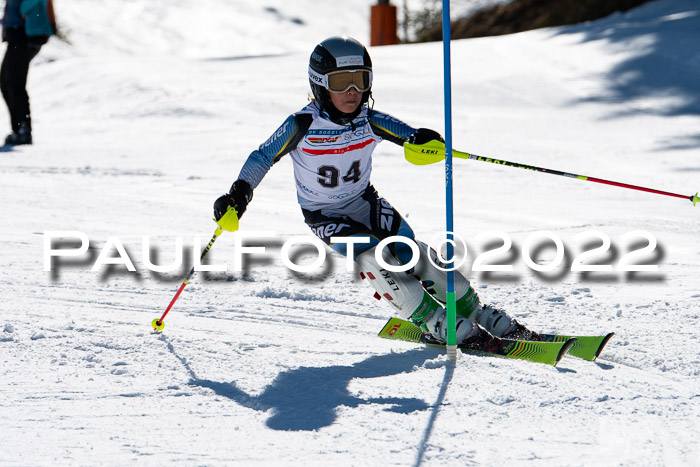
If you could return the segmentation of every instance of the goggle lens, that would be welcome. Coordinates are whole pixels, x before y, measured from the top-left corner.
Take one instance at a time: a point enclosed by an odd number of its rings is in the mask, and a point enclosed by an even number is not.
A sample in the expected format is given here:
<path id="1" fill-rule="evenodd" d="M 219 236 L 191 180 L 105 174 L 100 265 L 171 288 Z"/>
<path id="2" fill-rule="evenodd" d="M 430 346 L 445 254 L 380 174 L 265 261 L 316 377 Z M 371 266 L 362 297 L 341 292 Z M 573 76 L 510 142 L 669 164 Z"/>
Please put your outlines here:
<path id="1" fill-rule="evenodd" d="M 342 71 L 332 72 L 327 74 L 327 87 L 330 91 L 338 93 L 345 92 L 353 87 L 360 92 L 364 92 L 370 89 L 372 82 L 372 75 L 370 71 L 366 70 L 344 70 Z"/>

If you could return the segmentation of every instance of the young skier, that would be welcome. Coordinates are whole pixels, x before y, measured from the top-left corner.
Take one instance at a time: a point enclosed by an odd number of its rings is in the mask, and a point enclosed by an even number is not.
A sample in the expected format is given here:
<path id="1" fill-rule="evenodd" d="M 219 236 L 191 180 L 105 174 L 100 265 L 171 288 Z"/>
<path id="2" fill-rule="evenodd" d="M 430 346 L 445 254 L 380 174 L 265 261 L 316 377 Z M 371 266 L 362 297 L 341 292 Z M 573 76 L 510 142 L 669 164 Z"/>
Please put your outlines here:
<path id="1" fill-rule="evenodd" d="M 415 238 L 411 228 L 397 211 L 375 190 L 370 181 L 373 150 L 384 139 L 400 145 L 407 141 L 419 145 L 435 139 L 443 141 L 439 133 L 425 128 L 415 129 L 403 122 L 368 105 L 372 83 L 372 63 L 366 48 L 356 40 L 348 37 L 331 37 L 318 44 L 311 54 L 308 71 L 313 100 L 301 110 L 288 117 L 266 142 L 250 154 L 229 192 L 218 198 L 214 204 L 214 215 L 218 221 L 231 205 L 241 218 L 256 188 L 271 167 L 287 153 L 292 157 L 299 204 L 306 222 L 314 234 L 339 253 L 347 256 L 347 243 L 331 243 L 331 237 L 368 237 L 370 242 L 354 244 L 354 258 L 363 277 L 367 278 L 377 294 L 393 306 L 401 317 L 411 321 L 438 339 L 446 341 L 446 311 L 442 304 L 446 301 L 447 282 L 445 273 L 431 265 L 429 255 L 437 265 L 437 254 Z M 457 343 L 484 350 L 500 346 L 500 338 L 537 340 L 539 335 L 528 330 L 501 310 L 480 303 L 477 295 L 464 276 L 455 270 L 455 291 L 457 302 Z M 374 249 L 381 239 L 396 235 L 406 237 L 419 245 L 420 261 L 411 272 L 388 272 L 376 262 Z M 413 254 L 408 245 L 398 242 L 383 250 L 384 262 L 394 265 L 408 264 Z"/>

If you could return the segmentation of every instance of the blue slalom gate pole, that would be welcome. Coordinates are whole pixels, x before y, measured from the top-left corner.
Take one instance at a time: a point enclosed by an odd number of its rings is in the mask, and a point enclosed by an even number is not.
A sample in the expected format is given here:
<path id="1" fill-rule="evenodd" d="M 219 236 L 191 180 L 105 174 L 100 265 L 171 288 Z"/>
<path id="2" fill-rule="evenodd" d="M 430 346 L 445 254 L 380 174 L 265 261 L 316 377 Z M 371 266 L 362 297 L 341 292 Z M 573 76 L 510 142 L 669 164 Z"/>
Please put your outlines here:
<path id="1" fill-rule="evenodd" d="M 446 301 L 447 315 L 447 352 L 448 360 L 457 360 L 456 325 L 456 302 L 454 284 L 454 273 L 453 269 L 454 262 L 453 233 L 454 229 L 453 218 L 453 188 L 452 165 L 452 122 L 451 99 L 451 49 L 450 0 L 443 0 L 442 7 L 443 52 L 444 58 L 444 98 L 445 120 L 445 171 L 446 193 L 446 241 L 447 291 Z"/>

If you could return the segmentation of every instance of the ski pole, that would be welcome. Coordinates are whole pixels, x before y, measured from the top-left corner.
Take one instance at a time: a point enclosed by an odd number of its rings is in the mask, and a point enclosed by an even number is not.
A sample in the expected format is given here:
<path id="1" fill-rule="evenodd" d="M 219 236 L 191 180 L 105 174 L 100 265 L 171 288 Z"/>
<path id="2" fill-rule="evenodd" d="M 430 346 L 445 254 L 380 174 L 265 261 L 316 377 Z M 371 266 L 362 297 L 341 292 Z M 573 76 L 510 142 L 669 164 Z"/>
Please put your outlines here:
<path id="1" fill-rule="evenodd" d="M 217 223 L 216 231 L 208 244 L 204 249 L 200 257 L 200 264 L 211 248 L 217 238 L 221 235 L 224 230 L 234 232 L 238 229 L 238 218 L 237 213 L 234 208 L 229 207 L 227 211 Z M 169 312 L 192 277 L 195 272 L 195 267 L 192 268 L 179 288 L 160 319 L 158 317 L 151 322 L 154 331 L 158 332 L 163 330 L 164 326 L 164 319 Z"/>
<path id="2" fill-rule="evenodd" d="M 540 172 L 604 184 L 662 195 L 690 200 L 694 206 L 700 201 L 698 194 L 692 195 L 684 195 L 640 186 L 581 175 L 514 162 L 493 158 L 486 157 L 459 151 L 453 150 L 452 156 L 460 158 L 479 161 Z M 408 143 L 404 143 L 405 158 L 410 162 L 417 165 L 427 165 L 441 161 L 445 156 L 445 150 L 444 143 L 434 140 L 427 143 L 420 145 Z"/>

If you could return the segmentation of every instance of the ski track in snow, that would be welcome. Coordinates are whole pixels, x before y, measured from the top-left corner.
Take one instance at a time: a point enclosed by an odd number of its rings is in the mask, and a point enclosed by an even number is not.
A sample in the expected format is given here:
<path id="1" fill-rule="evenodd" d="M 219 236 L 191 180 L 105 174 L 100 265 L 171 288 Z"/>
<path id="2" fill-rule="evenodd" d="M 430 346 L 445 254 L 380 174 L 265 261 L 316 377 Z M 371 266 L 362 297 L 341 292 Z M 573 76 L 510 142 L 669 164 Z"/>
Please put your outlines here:
<path id="1" fill-rule="evenodd" d="M 200 10 L 222 7 L 217 0 L 179 2 L 177 8 L 107 2 L 98 8 L 84 0 L 61 7 L 74 47 L 51 40 L 33 64 L 29 86 L 35 123 L 35 145 L 0 152 L 2 267 L 0 273 L 0 465 L 148 464 L 247 465 L 699 465 L 700 393 L 698 207 L 676 200 L 467 161 L 455 162 L 456 231 L 467 238 L 472 255 L 464 268 L 483 301 L 503 307 L 534 330 L 588 335 L 616 332 L 596 363 L 565 357 L 557 367 L 476 355 L 449 362 L 439 350 L 375 337 L 392 312 L 355 274 L 346 272 L 344 259 L 330 253 L 327 269 L 312 275 L 291 273 L 278 258 L 284 235 L 308 235 L 296 203 L 290 162 L 283 159 L 267 176 L 242 222 L 241 230 L 276 231 L 279 237 L 261 242 L 268 254 L 250 259 L 244 272 L 198 273 L 167 316 L 164 333 L 153 333 L 149 323 L 163 313 L 200 250 L 193 237 L 205 244 L 213 231 L 210 203 L 230 185 L 247 154 L 304 102 L 307 53 L 316 41 L 339 32 L 366 38 L 369 1 L 355 1 L 341 19 L 331 6 L 308 2 L 241 2 L 237 14 L 208 23 Z M 685 193 L 697 190 L 698 140 L 697 79 L 698 51 L 669 45 L 698 43 L 700 12 L 691 0 L 658 2 L 590 24 L 453 43 L 456 146 L 476 153 Z M 417 126 L 442 128 L 440 43 L 372 49 L 377 107 Z M 403 162 L 399 149 L 386 142 L 376 150 L 374 184 L 405 216 L 421 239 L 429 240 L 442 229 L 443 166 L 414 167 Z M 656 273 L 574 273 L 567 269 L 581 244 L 575 236 L 592 229 L 610 236 L 613 250 L 595 258 L 602 264 L 615 264 L 626 251 L 620 237 L 631 231 L 650 231 L 659 245 L 645 260 L 661 265 Z M 527 236 L 543 229 L 558 234 L 568 249 L 563 269 L 536 275 L 518 255 Z M 475 240 L 480 231 L 504 231 L 513 239 L 513 251 L 498 259 L 516 264 L 512 273 L 469 273 L 469 268 L 484 242 Z M 79 230 L 91 239 L 87 255 L 54 261 L 52 272 L 43 271 L 44 231 Z M 188 253 L 180 270 L 160 274 L 144 268 L 143 236 L 150 236 L 157 264 L 174 261 L 174 237 L 182 236 Z M 138 272 L 116 265 L 94 272 L 90 268 L 112 235 L 120 238 Z M 225 233 L 208 254 L 208 263 L 232 265 L 234 241 Z M 657 62 L 684 70 L 674 78 L 645 75 Z M 301 14 L 319 7 L 319 15 Z"/>

